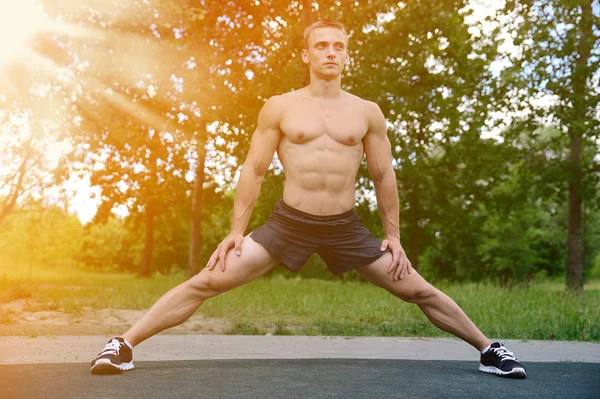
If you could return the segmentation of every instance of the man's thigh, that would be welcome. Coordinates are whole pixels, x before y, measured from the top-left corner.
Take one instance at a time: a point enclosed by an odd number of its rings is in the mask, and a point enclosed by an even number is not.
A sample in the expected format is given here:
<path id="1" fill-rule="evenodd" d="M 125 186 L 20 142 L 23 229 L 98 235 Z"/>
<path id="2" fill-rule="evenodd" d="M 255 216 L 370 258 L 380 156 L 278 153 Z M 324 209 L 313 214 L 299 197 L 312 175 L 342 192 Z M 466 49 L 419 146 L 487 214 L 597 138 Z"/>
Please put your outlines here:
<path id="1" fill-rule="evenodd" d="M 220 266 L 218 263 L 212 271 L 205 268 L 197 275 L 193 279 L 214 295 L 243 285 L 259 277 L 274 268 L 280 261 L 271 254 L 265 248 L 250 237 L 251 233 L 244 237 L 241 248 L 241 255 L 236 255 L 233 247 L 228 252 L 225 259 L 225 271 L 221 270 Z"/>
<path id="2" fill-rule="evenodd" d="M 412 300 L 426 291 L 429 291 L 432 287 L 416 270 L 412 269 L 410 273 L 404 271 L 404 278 L 394 281 L 393 278 L 393 273 L 387 273 L 392 261 L 392 253 L 386 253 L 378 259 L 370 264 L 360 267 L 356 269 L 359 274 L 368 281 L 376 285 L 405 300 Z"/>

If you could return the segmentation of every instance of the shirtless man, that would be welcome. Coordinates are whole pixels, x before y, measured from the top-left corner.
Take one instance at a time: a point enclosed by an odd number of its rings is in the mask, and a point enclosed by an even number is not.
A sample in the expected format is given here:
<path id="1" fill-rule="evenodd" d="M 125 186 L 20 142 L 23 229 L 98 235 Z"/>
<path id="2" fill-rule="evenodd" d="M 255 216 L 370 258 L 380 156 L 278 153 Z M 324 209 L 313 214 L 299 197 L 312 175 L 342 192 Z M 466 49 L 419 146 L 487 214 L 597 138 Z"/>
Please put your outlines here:
<path id="1" fill-rule="evenodd" d="M 133 327 L 120 337 L 113 338 L 92 362 L 92 373 L 109 373 L 133 368 L 132 347 L 165 329 L 181 324 L 191 316 L 205 300 L 254 280 L 281 263 L 297 273 L 313 252 L 319 254 L 335 275 L 354 269 L 365 279 L 403 300 L 417 305 L 434 325 L 464 340 L 481 352 L 480 371 L 511 377 L 525 378 L 526 370 L 501 342 L 492 342 L 479 330 L 453 300 L 427 282 L 413 269 L 400 243 L 398 194 L 385 118 L 378 105 L 341 90 L 340 85 L 342 71 L 349 60 L 347 52 L 347 36 L 342 24 L 330 21 L 318 21 L 305 29 L 302 59 L 310 68 L 310 83 L 307 87 L 270 98 L 259 113 L 257 126 L 236 189 L 231 232 L 219 245 L 202 271 L 192 278 L 167 292 Z M 243 237 L 264 178 L 276 150 L 286 175 L 283 199 L 279 201 L 266 224 Z M 355 201 L 355 179 L 364 154 L 375 185 L 377 200 L 386 237 L 382 242 L 367 230 L 353 208 Z"/>

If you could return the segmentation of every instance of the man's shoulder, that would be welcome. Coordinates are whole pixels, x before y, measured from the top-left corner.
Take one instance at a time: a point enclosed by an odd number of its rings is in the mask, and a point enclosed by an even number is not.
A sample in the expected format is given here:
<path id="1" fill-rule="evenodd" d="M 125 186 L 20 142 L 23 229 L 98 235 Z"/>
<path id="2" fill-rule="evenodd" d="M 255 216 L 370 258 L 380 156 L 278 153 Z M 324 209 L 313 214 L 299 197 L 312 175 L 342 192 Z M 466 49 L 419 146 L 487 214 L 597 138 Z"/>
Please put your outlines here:
<path id="1" fill-rule="evenodd" d="M 274 95 L 268 98 L 264 104 L 264 108 L 268 109 L 270 114 L 277 114 L 281 116 L 284 113 L 286 109 L 292 106 L 307 96 L 303 97 L 301 93 L 297 90 L 295 91 L 290 91 L 285 93 Z"/>
<path id="2" fill-rule="evenodd" d="M 373 113 L 377 114 L 382 111 L 381 110 L 379 106 L 376 102 L 370 100 L 362 99 L 363 105 L 365 109 L 368 113 Z"/>
<path id="3" fill-rule="evenodd" d="M 379 109 L 379 105 L 375 102 L 370 100 L 364 99 L 354 94 L 344 91 L 344 93 L 348 101 L 350 101 L 364 109 L 364 110 L 368 112 L 372 112 L 377 110 Z"/>
<path id="4" fill-rule="evenodd" d="M 282 95 L 273 95 L 266 100 L 261 109 L 260 114 L 267 116 L 271 121 L 277 121 L 281 115 L 284 105 Z"/>
<path id="5" fill-rule="evenodd" d="M 382 111 L 380 107 L 376 102 L 358 97 L 358 96 L 347 93 L 360 108 L 363 112 L 363 114 L 368 122 L 370 129 L 373 128 L 378 129 L 382 126 L 382 122 L 385 126 L 385 118 Z"/>
<path id="6" fill-rule="evenodd" d="M 298 97 L 298 94 L 293 91 L 274 95 L 267 99 L 263 107 L 269 109 L 271 113 L 276 113 L 280 114 L 287 108 L 293 104 Z"/>
<path id="7" fill-rule="evenodd" d="M 282 96 L 284 95 L 277 94 L 279 95 L 274 95 L 268 98 L 267 99 L 265 102 L 265 106 L 269 106 L 272 107 L 280 105 L 282 101 Z"/>

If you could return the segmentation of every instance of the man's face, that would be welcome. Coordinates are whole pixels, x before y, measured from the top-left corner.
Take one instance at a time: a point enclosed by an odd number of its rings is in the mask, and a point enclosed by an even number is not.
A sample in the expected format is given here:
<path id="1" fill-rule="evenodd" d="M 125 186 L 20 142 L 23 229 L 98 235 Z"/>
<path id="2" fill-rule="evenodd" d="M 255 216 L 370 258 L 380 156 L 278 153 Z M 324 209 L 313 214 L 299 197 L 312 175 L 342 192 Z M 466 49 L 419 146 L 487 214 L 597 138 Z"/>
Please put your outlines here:
<path id="1" fill-rule="evenodd" d="M 313 72 L 319 75 L 333 77 L 339 75 L 343 70 L 345 65 L 350 61 L 347 52 L 347 38 L 343 31 L 336 28 L 327 27 L 325 28 L 318 28 L 312 31 L 309 37 L 308 49 L 302 49 L 302 60 L 309 65 Z"/>

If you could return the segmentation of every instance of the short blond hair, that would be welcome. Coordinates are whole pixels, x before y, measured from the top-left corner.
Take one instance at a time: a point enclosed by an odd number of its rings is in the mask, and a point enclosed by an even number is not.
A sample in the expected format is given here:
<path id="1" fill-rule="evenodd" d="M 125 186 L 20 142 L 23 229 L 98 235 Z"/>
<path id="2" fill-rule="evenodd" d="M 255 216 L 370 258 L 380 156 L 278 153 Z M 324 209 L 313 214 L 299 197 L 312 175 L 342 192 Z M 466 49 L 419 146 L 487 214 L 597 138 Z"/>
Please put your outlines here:
<path id="1" fill-rule="evenodd" d="M 313 23 L 307 27 L 304 31 L 304 45 L 307 50 L 309 46 L 309 38 L 312 31 L 319 28 L 323 28 L 330 27 L 340 29 L 347 37 L 347 33 L 343 24 L 335 21 L 323 19 L 324 20 L 319 20 Z"/>

